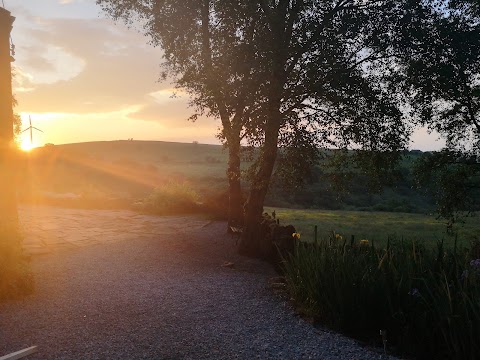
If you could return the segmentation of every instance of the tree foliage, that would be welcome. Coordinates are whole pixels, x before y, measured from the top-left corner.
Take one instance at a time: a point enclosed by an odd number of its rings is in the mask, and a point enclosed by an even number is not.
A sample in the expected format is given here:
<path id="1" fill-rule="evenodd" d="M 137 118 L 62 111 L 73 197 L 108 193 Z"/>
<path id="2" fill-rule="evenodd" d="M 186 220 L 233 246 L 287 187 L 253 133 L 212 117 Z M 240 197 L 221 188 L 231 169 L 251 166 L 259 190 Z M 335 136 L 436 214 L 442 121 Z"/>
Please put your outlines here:
<path id="1" fill-rule="evenodd" d="M 21 131 L 21 119 L 20 115 L 15 112 L 14 112 L 13 116 L 13 120 L 14 134 L 16 137 Z M 13 105 L 14 107 L 17 105 L 17 101 L 14 95 L 13 98 Z"/>
<path id="2" fill-rule="evenodd" d="M 445 0 L 443 1 L 429 1 L 429 7 L 418 21 L 417 31 L 408 34 L 409 50 L 406 59 L 405 81 L 411 95 L 411 102 L 419 123 L 438 132 L 445 137 L 448 149 L 480 154 L 480 15 L 477 2 Z"/>
<path id="3" fill-rule="evenodd" d="M 442 1 L 426 1 L 422 11 L 417 13 L 414 22 L 416 31 L 405 33 L 403 39 L 408 45 L 404 62 L 405 70 L 403 83 L 405 91 L 411 95 L 409 102 L 418 124 L 438 132 L 446 141 L 446 148 L 441 152 L 423 157 L 417 165 L 417 174 L 418 184 L 433 194 L 438 206 L 437 210 L 440 217 L 447 219 L 451 225 L 458 220 L 460 216 L 476 209 L 472 201 L 474 195 L 479 189 L 478 177 L 480 173 L 480 13 L 477 1 L 440 0 Z"/>
<path id="4" fill-rule="evenodd" d="M 283 146 L 302 150 L 300 157 L 314 155 L 310 147 L 299 147 L 296 139 L 301 131 L 315 147 L 361 148 L 371 151 L 387 151 L 397 154 L 406 144 L 407 131 L 397 102 L 383 70 L 394 70 L 388 38 L 389 29 L 395 25 L 385 19 L 394 18 L 398 10 L 395 4 L 379 1 L 259 1 L 259 11 L 262 15 L 262 31 L 259 35 L 264 55 L 259 57 L 262 61 L 256 68 L 263 73 L 264 82 L 260 92 L 258 118 L 252 123 L 261 129 L 256 140 L 260 147 L 260 156 L 247 206 L 247 227 L 241 240 L 246 252 L 256 252 L 255 234 L 259 232 L 255 222 L 260 217 L 265 196 L 277 158 L 277 146 L 282 149 L 281 154 L 289 154 Z M 308 161 L 290 161 L 286 164 L 308 165 Z"/>
<path id="5" fill-rule="evenodd" d="M 477 202 L 480 192 L 480 164 L 476 157 L 459 152 L 444 149 L 443 151 L 434 153 L 426 153 L 416 162 L 414 171 L 417 184 L 431 194 L 436 203 L 436 207 L 438 216 L 446 220 L 450 228 L 456 223 L 461 222 L 463 217 L 467 216 L 480 209 Z"/>

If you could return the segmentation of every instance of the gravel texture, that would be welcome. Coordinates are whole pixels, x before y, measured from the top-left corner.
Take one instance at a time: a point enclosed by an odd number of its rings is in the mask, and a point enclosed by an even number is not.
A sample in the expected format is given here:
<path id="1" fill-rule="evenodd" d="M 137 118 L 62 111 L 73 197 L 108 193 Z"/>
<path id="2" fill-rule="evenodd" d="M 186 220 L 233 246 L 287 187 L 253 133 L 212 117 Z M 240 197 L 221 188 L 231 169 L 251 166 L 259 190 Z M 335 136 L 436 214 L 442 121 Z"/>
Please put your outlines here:
<path id="1" fill-rule="evenodd" d="M 287 302 L 273 292 L 271 283 L 276 274 L 268 264 L 235 255 L 235 238 L 225 234 L 225 223 L 217 222 L 202 228 L 193 235 L 183 234 L 114 242 L 67 250 L 63 249 L 49 254 L 33 256 L 32 265 L 36 280 L 36 293 L 25 300 L 0 305 L 0 356 L 34 345 L 38 345 L 38 352 L 27 359 L 381 359 L 380 351 L 362 346 L 350 339 L 326 330 L 318 329 L 294 314 Z M 226 262 L 234 263 L 233 267 L 221 266 Z"/>

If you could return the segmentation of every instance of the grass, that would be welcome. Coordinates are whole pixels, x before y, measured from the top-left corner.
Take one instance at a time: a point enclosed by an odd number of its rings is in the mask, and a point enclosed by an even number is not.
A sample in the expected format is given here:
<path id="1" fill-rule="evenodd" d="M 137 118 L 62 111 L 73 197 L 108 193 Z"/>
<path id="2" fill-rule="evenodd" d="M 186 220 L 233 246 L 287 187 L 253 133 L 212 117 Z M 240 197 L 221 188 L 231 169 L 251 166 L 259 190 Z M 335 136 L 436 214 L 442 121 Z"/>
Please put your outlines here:
<path id="1" fill-rule="evenodd" d="M 444 240 L 446 246 L 453 246 L 455 240 L 454 236 L 447 234 L 445 223 L 439 220 L 433 215 L 402 213 L 377 212 L 315 210 L 304 210 L 273 208 L 268 207 L 264 210 L 270 213 L 275 210 L 277 216 L 283 224 L 292 224 L 301 235 L 303 241 L 313 241 L 315 224 L 318 228 L 318 239 L 328 237 L 333 231 L 340 234 L 349 239 L 354 235 L 356 240 L 369 239 L 379 246 L 385 246 L 389 238 L 399 240 L 403 238 L 413 240 L 434 246 L 437 241 Z M 466 218 L 464 224 L 458 224 L 453 230 L 458 233 L 458 246 L 468 247 L 471 240 L 480 239 L 480 214 L 475 217 Z"/>
<path id="2" fill-rule="evenodd" d="M 458 250 L 444 248 L 440 242 L 434 247 L 427 248 L 413 241 L 391 242 L 385 247 L 375 247 L 370 243 L 351 242 L 332 236 L 320 240 L 315 244 L 298 244 L 294 255 L 285 262 L 284 267 L 288 288 L 298 307 L 306 314 L 335 329 L 373 344 L 382 345 L 382 339 L 379 333 L 383 332 L 386 336 L 388 350 L 422 359 L 477 359 L 480 352 L 480 266 L 479 252 L 480 242 L 471 248 Z"/>

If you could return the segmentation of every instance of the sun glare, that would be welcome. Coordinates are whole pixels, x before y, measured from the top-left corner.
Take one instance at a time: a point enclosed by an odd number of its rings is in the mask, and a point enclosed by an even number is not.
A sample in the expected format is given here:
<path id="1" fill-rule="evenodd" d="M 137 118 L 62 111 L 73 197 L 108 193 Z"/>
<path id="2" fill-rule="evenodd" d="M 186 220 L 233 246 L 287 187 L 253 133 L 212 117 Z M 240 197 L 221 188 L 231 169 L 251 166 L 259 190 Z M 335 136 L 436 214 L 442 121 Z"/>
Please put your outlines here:
<path id="1" fill-rule="evenodd" d="M 33 150 L 31 149 L 35 148 L 35 145 L 31 143 L 29 139 L 24 139 L 20 145 L 20 149 L 23 151 L 27 152 Z"/>

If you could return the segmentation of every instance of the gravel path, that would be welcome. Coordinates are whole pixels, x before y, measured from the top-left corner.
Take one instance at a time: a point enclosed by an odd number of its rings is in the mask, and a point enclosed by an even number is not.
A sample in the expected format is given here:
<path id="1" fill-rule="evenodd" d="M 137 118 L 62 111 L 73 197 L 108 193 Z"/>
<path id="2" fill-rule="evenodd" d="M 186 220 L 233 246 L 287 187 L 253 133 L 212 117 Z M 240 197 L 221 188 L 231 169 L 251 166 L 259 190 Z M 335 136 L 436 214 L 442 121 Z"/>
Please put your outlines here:
<path id="1" fill-rule="evenodd" d="M 276 275 L 268 264 L 238 256 L 235 252 L 234 238 L 225 235 L 225 223 L 211 223 L 192 234 L 182 233 L 114 242 L 60 250 L 43 255 L 32 256 L 32 265 L 36 280 L 36 293 L 25 300 L 0 305 L 0 356 L 34 345 L 38 345 L 38 352 L 27 359 L 380 359 L 380 354 L 359 345 L 352 340 L 328 331 L 319 330 L 295 315 L 287 304 L 273 292 L 270 282 Z M 235 263 L 233 268 L 221 266 L 226 261 Z"/>

